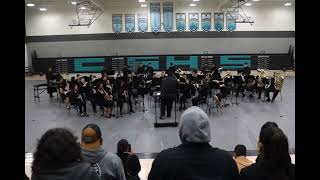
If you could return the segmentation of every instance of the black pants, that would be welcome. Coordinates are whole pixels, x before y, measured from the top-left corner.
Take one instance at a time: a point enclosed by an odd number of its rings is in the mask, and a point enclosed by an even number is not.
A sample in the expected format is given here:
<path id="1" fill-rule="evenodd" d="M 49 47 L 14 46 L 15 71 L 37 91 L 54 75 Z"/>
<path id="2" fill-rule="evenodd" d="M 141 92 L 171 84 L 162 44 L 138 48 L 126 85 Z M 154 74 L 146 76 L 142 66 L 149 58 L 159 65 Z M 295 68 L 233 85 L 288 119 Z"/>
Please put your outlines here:
<path id="1" fill-rule="evenodd" d="M 130 94 L 126 100 L 125 96 L 119 96 L 117 103 L 119 108 L 120 108 L 120 113 L 122 113 L 123 107 L 124 102 L 127 102 L 130 108 L 131 111 L 132 109 L 132 102 Z"/>
<path id="2" fill-rule="evenodd" d="M 236 88 L 236 95 L 234 96 L 238 97 L 240 91 L 242 94 L 244 90 L 244 88 L 242 84 L 237 84 L 235 90 Z"/>
<path id="3" fill-rule="evenodd" d="M 273 93 L 272 101 L 274 101 L 280 91 L 275 89 L 275 87 L 274 86 L 270 86 L 270 87 L 266 89 L 265 94 L 265 95 L 269 101 L 270 99 L 270 94 L 269 96 L 270 92 L 274 92 Z"/>
<path id="4" fill-rule="evenodd" d="M 199 105 L 199 101 L 200 102 L 206 99 L 206 98 L 200 95 L 192 99 L 192 105 L 194 106 L 198 106 Z"/>
<path id="5" fill-rule="evenodd" d="M 90 101 L 90 102 L 92 106 L 92 108 L 95 114 L 97 112 L 96 109 L 97 103 L 96 105 L 95 98 L 93 97 L 87 97 L 87 100 Z"/>
<path id="6" fill-rule="evenodd" d="M 79 107 L 79 110 L 82 115 L 83 112 L 86 113 L 86 103 L 81 100 L 82 99 L 77 99 L 76 101 L 72 102 L 72 105 L 75 105 Z"/>
<path id="7" fill-rule="evenodd" d="M 260 99 L 261 97 L 262 92 L 264 89 L 264 87 L 257 87 L 258 98 Z"/>
<path id="8" fill-rule="evenodd" d="M 182 104 L 184 109 L 186 108 L 186 102 L 189 96 L 186 94 L 182 94 L 182 96 L 181 96 L 179 101 L 180 103 L 180 108 L 182 108 Z"/>
<path id="9" fill-rule="evenodd" d="M 161 102 L 161 116 L 165 116 L 165 110 L 167 110 L 167 117 L 170 117 L 171 115 L 172 106 L 173 102 L 173 99 L 163 99 L 162 97 Z"/>

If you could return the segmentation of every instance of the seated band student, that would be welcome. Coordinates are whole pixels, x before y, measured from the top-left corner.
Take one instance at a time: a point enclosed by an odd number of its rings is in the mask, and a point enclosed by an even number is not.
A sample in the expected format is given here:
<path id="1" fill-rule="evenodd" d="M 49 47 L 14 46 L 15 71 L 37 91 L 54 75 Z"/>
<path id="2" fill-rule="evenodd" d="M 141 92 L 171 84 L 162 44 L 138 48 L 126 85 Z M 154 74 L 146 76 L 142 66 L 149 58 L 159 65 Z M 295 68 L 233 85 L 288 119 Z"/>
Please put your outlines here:
<path id="1" fill-rule="evenodd" d="M 238 171 L 237 166 L 231 155 L 226 151 L 212 146 L 208 143 L 211 141 L 211 131 L 209 118 L 205 112 L 199 107 L 193 106 L 184 111 L 181 116 L 178 130 L 180 139 L 182 143 L 178 146 L 161 151 L 155 158 L 152 164 L 151 170 L 148 177 L 148 180 L 191 180 L 195 179 L 212 180 L 237 180 L 238 176 Z"/>
<path id="2" fill-rule="evenodd" d="M 78 84 L 74 84 L 74 86 L 72 90 L 71 90 L 69 95 L 70 101 L 70 103 L 71 105 L 75 105 L 79 108 L 80 114 L 81 117 L 87 116 L 86 117 L 90 116 L 86 113 L 86 103 L 82 96 L 81 95 L 79 91 Z"/>
<path id="3" fill-rule="evenodd" d="M 92 123 L 85 126 L 82 131 L 81 146 L 83 158 L 84 162 L 89 162 L 96 171 L 101 180 L 126 180 L 123 167 L 121 160 L 118 156 L 111 152 L 107 152 L 103 147 L 103 142 L 102 133 L 98 125 Z"/>
<path id="4" fill-rule="evenodd" d="M 185 110 L 186 108 L 186 104 L 187 98 L 188 100 L 191 96 L 191 89 L 190 85 L 191 86 L 188 79 L 184 78 L 179 78 L 181 79 L 180 82 L 179 87 L 180 85 L 179 89 L 180 89 L 181 96 L 179 100 L 180 104 L 179 110 Z"/>
<path id="5" fill-rule="evenodd" d="M 70 107 L 69 95 L 71 90 L 70 87 L 70 85 L 66 79 L 63 79 L 60 85 L 59 89 L 59 93 L 63 103 L 64 102 L 65 102 L 66 108 L 69 109 Z"/>
<path id="6" fill-rule="evenodd" d="M 247 146 L 241 145 L 243 144 L 239 144 L 235 147 L 234 151 L 235 155 L 234 156 L 235 161 L 237 165 L 239 172 L 239 174 L 241 170 L 246 167 L 251 165 L 253 162 L 250 160 L 246 158 L 246 152 L 247 154 L 246 147 Z"/>
<path id="7" fill-rule="evenodd" d="M 96 91 L 96 104 L 103 110 L 101 116 L 105 116 L 103 115 L 106 114 L 106 117 L 109 118 L 110 118 L 110 109 L 112 105 L 112 102 L 110 102 L 111 95 L 104 89 L 103 83 L 99 83 L 97 87 L 98 87 Z"/>
<path id="8" fill-rule="evenodd" d="M 208 94 L 209 86 L 206 80 L 204 78 L 202 81 L 203 86 L 198 89 L 198 96 L 192 99 L 192 105 L 194 106 L 198 106 L 199 104 L 199 102 L 206 100 L 207 97 L 209 93 Z"/>
<path id="9" fill-rule="evenodd" d="M 104 89 L 107 93 L 106 99 L 107 103 L 107 108 L 109 108 L 109 116 L 115 117 L 116 116 L 112 113 L 114 104 L 113 101 L 113 94 L 115 89 L 114 89 L 110 83 L 110 82 L 109 78 L 107 81 L 106 79 L 106 85 L 105 83 Z"/>
<path id="10" fill-rule="evenodd" d="M 126 139 L 121 139 L 117 144 L 117 153 L 116 153 L 122 161 L 124 167 L 125 175 L 127 180 L 132 179 L 140 179 L 138 175 L 138 174 L 141 169 L 140 161 L 139 160 L 133 153 L 131 149 L 131 145 L 129 143 Z M 134 156 L 136 157 L 133 157 Z"/>
<path id="11" fill-rule="evenodd" d="M 295 166 L 291 162 L 291 158 L 289 153 L 289 149 L 288 140 L 286 136 L 280 128 L 274 127 L 269 127 L 262 130 L 259 135 L 259 148 L 263 153 L 262 157 L 257 161 L 251 165 L 247 167 L 242 169 L 240 173 L 240 180 L 274 180 L 278 179 L 285 180 L 295 180 Z"/>
<path id="12" fill-rule="evenodd" d="M 152 67 L 151 63 L 148 63 L 147 70 L 148 75 L 153 75 L 154 71 L 153 67 Z"/>
<path id="13" fill-rule="evenodd" d="M 118 88 L 118 97 L 117 102 L 120 109 L 120 115 L 122 115 L 123 111 L 123 106 L 124 102 L 127 102 L 129 106 L 131 114 L 132 113 L 134 113 L 133 108 L 131 97 L 128 87 L 128 85 L 126 81 L 121 80 L 120 82 L 120 86 Z"/>
<path id="14" fill-rule="evenodd" d="M 137 69 L 137 75 L 145 74 L 144 65 L 141 63 L 140 63 L 138 68 Z"/>
<path id="15" fill-rule="evenodd" d="M 100 180 L 97 174 L 94 170 L 89 163 L 82 162 L 82 158 L 81 149 L 77 141 L 77 137 L 73 135 L 71 131 L 63 128 L 55 128 L 47 131 L 43 134 L 38 142 L 34 156 L 31 169 L 32 169 L 32 174 L 31 179 L 34 180 Z"/>
<path id="16" fill-rule="evenodd" d="M 55 90 L 52 84 L 53 79 L 54 81 L 54 76 L 52 70 L 51 66 L 50 68 L 49 66 L 48 71 L 46 75 L 47 84 L 48 84 L 47 88 L 47 92 L 50 96 L 51 99 L 53 96 L 52 94 L 54 91 Z"/>

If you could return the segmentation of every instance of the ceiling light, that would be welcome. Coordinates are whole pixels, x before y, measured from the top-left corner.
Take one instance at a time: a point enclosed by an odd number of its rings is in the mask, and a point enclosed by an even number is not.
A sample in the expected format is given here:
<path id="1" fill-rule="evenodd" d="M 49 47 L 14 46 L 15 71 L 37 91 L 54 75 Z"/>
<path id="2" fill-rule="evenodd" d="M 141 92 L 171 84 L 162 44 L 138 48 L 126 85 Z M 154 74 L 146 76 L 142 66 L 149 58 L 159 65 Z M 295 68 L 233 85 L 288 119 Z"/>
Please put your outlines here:
<path id="1" fill-rule="evenodd" d="M 145 2 L 145 0 L 139 0 L 139 2 Z"/>
<path id="2" fill-rule="evenodd" d="M 78 2 L 74 1 L 72 2 L 71 3 L 71 4 L 76 5 L 78 4 L 76 3 Z"/>
<path id="3" fill-rule="evenodd" d="M 195 2 L 201 1 L 199 0 L 192 0 Z"/>
<path id="4" fill-rule="evenodd" d="M 36 5 L 32 3 L 28 3 L 27 5 L 28 7 L 32 7 Z"/>
<path id="5" fill-rule="evenodd" d="M 147 4 L 141 4 L 141 7 L 147 7 Z"/>
<path id="6" fill-rule="evenodd" d="M 286 6 L 291 6 L 292 4 L 293 3 L 288 3 L 290 2 L 283 4 Z"/>
<path id="7" fill-rule="evenodd" d="M 251 6 L 253 4 L 250 3 L 246 3 L 245 6 Z"/>
<path id="8" fill-rule="evenodd" d="M 43 11 L 47 11 L 47 9 L 45 8 L 41 8 L 38 10 Z"/>
<path id="9" fill-rule="evenodd" d="M 189 5 L 193 7 L 197 5 L 193 3 L 191 3 L 191 4 Z"/>
<path id="10" fill-rule="evenodd" d="M 83 6 L 79 8 L 82 10 L 85 10 L 87 8 Z"/>

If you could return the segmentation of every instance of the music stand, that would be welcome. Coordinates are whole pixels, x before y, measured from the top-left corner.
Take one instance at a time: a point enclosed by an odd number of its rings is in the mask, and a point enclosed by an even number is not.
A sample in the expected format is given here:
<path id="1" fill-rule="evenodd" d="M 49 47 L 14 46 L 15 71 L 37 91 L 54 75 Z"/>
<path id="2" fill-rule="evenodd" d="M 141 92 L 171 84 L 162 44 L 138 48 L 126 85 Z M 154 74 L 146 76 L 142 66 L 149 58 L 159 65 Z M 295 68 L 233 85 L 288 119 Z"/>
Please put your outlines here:
<path id="1" fill-rule="evenodd" d="M 238 90 L 239 86 L 242 86 L 242 80 L 241 76 L 233 76 L 233 80 L 234 86 L 237 85 L 238 85 L 238 87 L 234 89 L 237 91 L 237 88 Z M 231 104 L 234 104 L 238 105 L 239 104 L 237 100 L 238 97 L 236 95 L 236 102 Z"/>

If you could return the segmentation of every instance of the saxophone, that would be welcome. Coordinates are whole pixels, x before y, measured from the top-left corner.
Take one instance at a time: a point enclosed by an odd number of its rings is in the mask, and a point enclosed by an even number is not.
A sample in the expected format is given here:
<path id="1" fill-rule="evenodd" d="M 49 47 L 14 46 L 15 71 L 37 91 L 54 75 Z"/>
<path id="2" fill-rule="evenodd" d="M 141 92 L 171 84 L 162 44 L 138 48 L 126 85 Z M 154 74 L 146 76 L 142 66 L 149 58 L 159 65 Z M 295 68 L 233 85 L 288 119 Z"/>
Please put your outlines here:
<path id="1" fill-rule="evenodd" d="M 284 77 L 280 74 L 282 73 L 278 73 L 276 72 L 274 73 L 275 85 L 275 89 L 280 91 L 282 89 L 284 81 Z"/>

